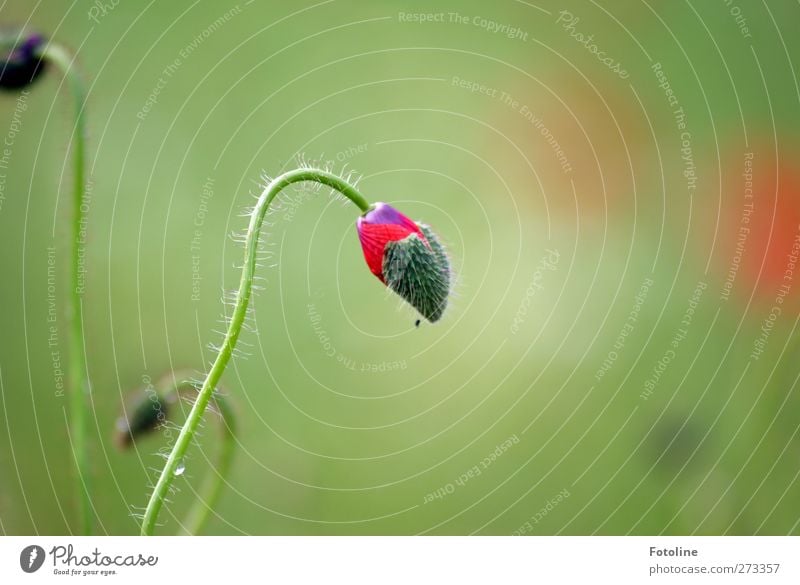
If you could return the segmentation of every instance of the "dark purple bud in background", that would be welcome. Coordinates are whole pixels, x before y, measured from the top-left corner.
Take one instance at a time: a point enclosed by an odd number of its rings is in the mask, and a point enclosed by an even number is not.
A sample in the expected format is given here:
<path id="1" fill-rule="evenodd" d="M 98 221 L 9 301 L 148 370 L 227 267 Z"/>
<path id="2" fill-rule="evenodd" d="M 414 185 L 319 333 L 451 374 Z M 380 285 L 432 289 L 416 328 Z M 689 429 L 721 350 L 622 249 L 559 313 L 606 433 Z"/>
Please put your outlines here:
<path id="1" fill-rule="evenodd" d="M 44 38 L 40 35 L 30 33 L 22 35 L 10 30 L 0 31 L 0 89 L 7 91 L 17 91 L 33 83 L 43 72 L 46 64 L 41 55 L 41 50 L 46 43 Z"/>

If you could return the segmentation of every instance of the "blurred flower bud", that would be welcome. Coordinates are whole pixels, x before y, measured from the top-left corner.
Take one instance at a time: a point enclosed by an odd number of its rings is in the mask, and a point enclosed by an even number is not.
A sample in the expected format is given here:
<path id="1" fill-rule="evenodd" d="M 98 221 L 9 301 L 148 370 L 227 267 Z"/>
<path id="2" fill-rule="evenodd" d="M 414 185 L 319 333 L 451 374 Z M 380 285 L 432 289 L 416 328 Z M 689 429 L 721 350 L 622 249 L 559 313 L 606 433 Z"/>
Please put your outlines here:
<path id="1" fill-rule="evenodd" d="M 118 448 L 123 449 L 129 448 L 135 441 L 159 428 L 167 419 L 170 408 L 175 399 L 161 396 L 151 384 L 145 388 L 136 390 L 124 414 L 116 420 L 114 435 L 114 441 Z"/>
<path id="2" fill-rule="evenodd" d="M 34 82 L 44 70 L 46 63 L 41 57 L 40 51 L 45 43 L 44 37 L 37 34 L 28 34 L 20 36 L 15 32 L 9 30 L 0 32 L 0 89 L 8 91 L 15 91 L 23 88 Z"/>

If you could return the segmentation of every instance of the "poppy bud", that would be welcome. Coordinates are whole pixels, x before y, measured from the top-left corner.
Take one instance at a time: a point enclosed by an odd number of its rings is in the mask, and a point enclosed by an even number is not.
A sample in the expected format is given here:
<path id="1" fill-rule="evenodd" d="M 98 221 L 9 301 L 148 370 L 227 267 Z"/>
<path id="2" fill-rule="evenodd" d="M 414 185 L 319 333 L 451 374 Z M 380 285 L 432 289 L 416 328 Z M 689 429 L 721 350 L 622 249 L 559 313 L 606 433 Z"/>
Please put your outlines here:
<path id="1" fill-rule="evenodd" d="M 154 387 L 150 386 L 146 389 L 137 390 L 125 413 L 117 419 L 113 438 L 116 445 L 121 449 L 129 448 L 137 439 L 156 430 L 166 421 L 173 399 L 166 398 L 155 391 Z"/>
<path id="2" fill-rule="evenodd" d="M 429 226 L 416 223 L 389 205 L 377 202 L 370 210 L 357 220 L 357 230 L 367 264 L 374 275 L 411 305 L 431 323 L 440 319 L 446 307 L 450 288 L 450 269 L 449 260 L 443 247 Z"/>
<path id="3" fill-rule="evenodd" d="M 44 37 L 37 34 L 30 34 L 20 37 L 9 31 L 0 32 L 0 89 L 8 91 L 15 91 L 31 84 L 43 72 L 46 62 L 42 59 L 40 51 L 45 43 Z"/>

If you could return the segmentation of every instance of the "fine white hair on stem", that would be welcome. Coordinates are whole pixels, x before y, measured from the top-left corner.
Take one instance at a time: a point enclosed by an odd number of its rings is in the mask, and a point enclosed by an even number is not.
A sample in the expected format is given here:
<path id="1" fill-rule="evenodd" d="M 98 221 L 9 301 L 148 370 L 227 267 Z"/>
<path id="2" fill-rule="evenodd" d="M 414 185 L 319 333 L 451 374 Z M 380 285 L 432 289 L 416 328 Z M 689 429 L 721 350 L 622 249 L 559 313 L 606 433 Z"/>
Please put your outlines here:
<path id="1" fill-rule="evenodd" d="M 193 405 L 176 440 L 151 494 L 141 527 L 141 535 L 151 535 L 157 523 L 158 516 L 166 501 L 177 470 L 200 427 L 206 409 L 213 398 L 215 390 L 230 359 L 240 355 L 237 343 L 247 320 L 253 294 L 254 277 L 259 258 L 259 242 L 262 238 L 261 232 L 265 217 L 273 201 L 283 189 L 294 183 L 313 182 L 333 188 L 348 198 L 364 213 L 370 209 L 369 203 L 351 184 L 329 171 L 304 167 L 286 172 L 272 180 L 263 190 L 250 217 L 247 233 L 243 244 L 245 256 L 239 286 L 230 315 L 225 317 L 228 326 L 221 345 L 210 344 L 216 356 Z"/>

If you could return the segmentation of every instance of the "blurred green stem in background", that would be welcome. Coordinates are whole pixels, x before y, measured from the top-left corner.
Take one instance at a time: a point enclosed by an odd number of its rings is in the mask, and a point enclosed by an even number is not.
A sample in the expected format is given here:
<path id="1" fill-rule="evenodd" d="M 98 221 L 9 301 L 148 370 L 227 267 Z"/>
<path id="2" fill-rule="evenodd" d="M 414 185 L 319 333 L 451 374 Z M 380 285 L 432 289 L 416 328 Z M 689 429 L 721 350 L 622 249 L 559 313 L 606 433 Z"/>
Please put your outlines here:
<path id="1" fill-rule="evenodd" d="M 123 414 L 116 422 L 115 442 L 121 450 L 127 450 L 146 436 L 154 434 L 165 427 L 182 397 L 194 401 L 201 381 L 193 380 L 190 372 L 186 371 L 168 372 L 153 385 L 134 392 Z M 212 398 L 219 418 L 219 443 L 216 458 L 212 465 L 212 471 L 205 479 L 185 519 L 181 524 L 181 534 L 195 535 L 201 532 L 215 507 L 224 486 L 233 458 L 237 425 L 234 410 L 223 394 L 218 391 Z"/>
<path id="2" fill-rule="evenodd" d="M 80 534 L 88 535 L 92 533 L 91 475 L 88 468 L 87 437 L 87 420 L 90 409 L 90 385 L 87 372 L 82 319 L 81 288 L 79 280 L 79 272 L 81 248 L 80 237 L 81 227 L 85 219 L 83 209 L 83 198 L 85 186 L 85 148 L 86 134 L 85 115 L 86 93 L 82 80 L 74 67 L 74 58 L 62 47 L 53 43 L 49 43 L 41 49 L 41 57 L 61 70 L 65 77 L 74 101 L 75 124 L 72 135 L 73 179 L 70 276 L 70 289 L 67 298 L 66 316 L 69 332 L 69 353 L 68 372 L 70 428 L 70 440 L 76 467 L 76 486 L 80 523 Z"/>
<path id="3" fill-rule="evenodd" d="M 236 422 L 234 412 L 229 403 L 219 391 L 213 397 L 217 411 L 221 419 L 220 424 L 221 443 L 218 447 L 217 460 L 211 474 L 207 476 L 199 491 L 198 496 L 182 524 L 182 533 L 189 535 L 195 535 L 200 534 L 216 505 L 226 481 L 232 462 L 235 445 Z M 194 390 L 198 389 L 193 386 Z"/>
<path id="4" fill-rule="evenodd" d="M 285 173 L 270 181 L 261 194 L 251 214 L 245 240 L 244 264 L 233 311 L 223 343 L 175 443 L 148 502 L 141 529 L 141 536 L 152 535 L 160 512 L 175 476 L 182 473 L 184 457 L 216 387 L 231 357 L 242 328 L 251 296 L 255 273 L 260 229 L 269 206 L 280 191 L 291 184 L 301 182 L 315 182 L 332 188 L 348 198 L 365 214 L 371 207 L 363 196 L 349 183 L 335 174 L 320 169 L 300 168 Z"/>
<path id="5" fill-rule="evenodd" d="M 216 504 L 219 499 L 232 463 L 235 445 L 235 434 L 237 429 L 234 411 L 229 402 L 221 391 L 216 391 L 212 398 L 220 419 L 219 424 L 220 443 L 217 447 L 217 454 L 216 463 L 202 485 L 192 506 L 182 524 L 182 534 L 195 535 L 200 534 Z M 170 392 L 173 396 L 173 400 L 177 401 L 182 395 L 181 390 L 191 390 L 193 394 L 198 391 L 198 386 L 188 380 L 188 373 L 179 373 L 168 377 L 167 393 L 163 395 L 170 401 Z M 194 399 L 193 395 L 189 398 Z"/>

